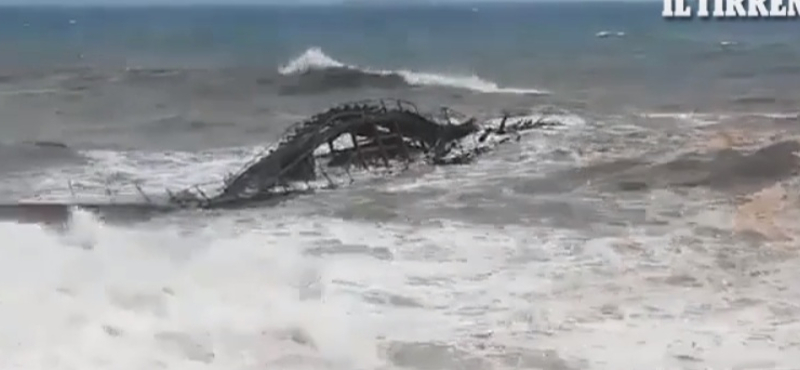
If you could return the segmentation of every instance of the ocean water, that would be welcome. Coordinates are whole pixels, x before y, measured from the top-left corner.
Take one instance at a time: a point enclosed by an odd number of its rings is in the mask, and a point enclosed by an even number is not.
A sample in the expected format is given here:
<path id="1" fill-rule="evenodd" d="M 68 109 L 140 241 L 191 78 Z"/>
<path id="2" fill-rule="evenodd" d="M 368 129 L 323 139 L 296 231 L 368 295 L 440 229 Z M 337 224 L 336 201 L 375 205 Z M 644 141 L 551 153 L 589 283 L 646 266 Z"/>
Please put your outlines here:
<path id="1" fill-rule="evenodd" d="M 87 8 L 53 7 L 0 7 L 0 196 L 5 203 L 28 199 L 112 201 L 136 195 L 134 182 L 151 194 L 201 183 L 216 183 L 280 137 L 284 127 L 338 103 L 374 97 L 402 97 L 429 111 L 447 106 L 482 120 L 497 119 L 505 112 L 553 118 L 563 125 L 531 132 L 464 167 L 414 167 L 403 173 L 301 196 L 274 206 L 211 212 L 184 212 L 143 220 L 108 220 L 76 208 L 66 228 L 0 221 L 0 369 L 50 369 L 577 369 L 796 369 L 800 354 L 800 294 L 798 262 L 798 106 L 800 95 L 800 25 L 784 21 L 664 21 L 658 4 L 574 3 L 383 6 Z"/>

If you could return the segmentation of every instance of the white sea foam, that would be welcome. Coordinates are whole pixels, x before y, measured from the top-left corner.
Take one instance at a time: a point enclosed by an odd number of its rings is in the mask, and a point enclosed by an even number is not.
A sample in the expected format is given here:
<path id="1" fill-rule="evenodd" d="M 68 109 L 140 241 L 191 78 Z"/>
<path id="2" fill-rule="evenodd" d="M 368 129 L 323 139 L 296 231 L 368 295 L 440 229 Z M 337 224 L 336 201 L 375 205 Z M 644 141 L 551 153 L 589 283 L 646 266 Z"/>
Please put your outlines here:
<path id="1" fill-rule="evenodd" d="M 640 115 L 643 117 L 653 119 L 667 119 L 681 122 L 685 122 L 697 127 L 714 125 L 720 122 L 720 121 L 729 117 L 728 115 L 707 113 L 687 112 L 661 112 L 657 113 L 645 113 Z"/>
<path id="2" fill-rule="evenodd" d="M 350 65 L 339 61 L 325 54 L 320 47 L 311 47 L 302 54 L 279 68 L 279 73 L 287 75 L 301 73 L 311 70 L 320 70 L 332 68 L 350 68 L 366 73 L 380 75 L 386 75 L 395 74 L 401 76 L 408 84 L 420 86 L 440 86 L 458 88 L 486 93 L 529 94 L 548 94 L 541 90 L 526 88 L 502 87 L 494 82 L 486 80 L 474 75 L 470 76 L 456 76 L 443 74 L 419 72 L 406 70 L 382 70 Z"/>
<path id="3" fill-rule="evenodd" d="M 613 31 L 603 30 L 605 31 L 600 31 L 595 34 L 596 37 L 599 38 L 620 37 L 624 37 L 627 33 L 620 31 Z"/>
<path id="4" fill-rule="evenodd" d="M 62 236 L 37 226 L 0 223 L 0 298 L 0 368 L 26 370 L 167 368 L 172 369 L 394 369 L 401 362 L 412 368 L 458 368 L 481 361 L 478 369 L 551 368 L 621 369 L 680 368 L 688 363 L 711 368 L 731 368 L 748 365 L 758 368 L 791 368 L 799 346 L 797 269 L 772 263 L 763 279 L 751 277 L 759 269 L 750 252 L 730 245 L 693 244 L 686 231 L 675 224 L 658 237 L 632 228 L 626 237 L 582 239 L 568 233 L 529 227 L 498 228 L 438 221 L 423 227 L 295 216 L 290 210 L 260 212 L 210 221 L 207 227 L 186 232 L 167 225 L 117 229 L 77 210 L 70 228 Z M 411 343 L 430 343 L 467 351 L 460 360 L 452 351 L 433 355 L 414 354 Z M 692 220 L 717 225 L 728 217 L 718 211 L 706 211 Z M 731 263 L 743 263 L 740 269 L 726 270 L 717 266 L 720 252 Z"/>
<path id="5" fill-rule="evenodd" d="M 92 150 L 82 152 L 89 160 L 88 165 L 70 166 L 50 169 L 40 172 L 30 172 L 26 174 L 28 186 L 27 191 L 28 196 L 33 192 L 37 200 L 70 199 L 77 201 L 118 201 L 136 199 L 141 200 L 141 196 L 134 186 L 138 182 L 142 190 L 151 195 L 157 194 L 164 195 L 166 190 L 175 191 L 197 186 L 204 191 L 215 192 L 221 187 L 226 176 L 241 169 L 247 162 L 267 148 L 261 147 L 248 147 L 246 148 L 225 148 L 196 153 L 192 152 L 173 151 L 169 152 Z"/>
<path id="6" fill-rule="evenodd" d="M 160 221 L 136 227 L 109 226 L 78 210 L 63 235 L 34 225 L 0 224 L 0 329 L 0 369 L 26 370 L 109 369 L 356 369 L 435 368 L 516 369 L 521 368 L 611 370 L 702 368 L 792 368 L 800 351 L 800 294 L 795 254 L 785 246 L 762 242 L 758 247 L 695 232 L 692 228 L 730 230 L 735 222 L 733 209 L 709 204 L 665 191 L 654 191 L 638 202 L 647 205 L 647 216 L 668 219 L 663 227 L 629 227 L 615 237 L 599 227 L 573 231 L 528 225 L 493 226 L 429 219 L 422 225 L 336 219 L 299 206 L 232 212 L 215 218 L 200 214 L 189 220 L 190 229 Z M 518 182 L 547 164 L 549 153 L 587 142 L 575 139 L 590 122 L 572 114 L 560 114 L 566 129 L 538 130 L 521 142 L 513 164 L 501 156 L 487 156 L 475 165 L 452 168 L 410 182 L 444 187 L 453 203 L 463 191 L 486 191 L 497 178 Z M 236 169 L 249 148 L 202 153 L 204 161 L 187 153 L 92 152 L 93 172 L 89 178 L 98 180 L 115 171 L 163 182 L 183 181 L 188 185 Z M 387 190 L 399 199 L 416 189 L 400 180 Z M 414 344 L 440 345 L 448 351 L 414 352 Z M 660 216 L 662 210 L 682 206 L 681 219 Z M 345 201 L 327 207 L 358 207 Z M 49 173 L 52 178 L 68 173 Z"/>
<path id="7" fill-rule="evenodd" d="M 308 293 L 315 280 L 320 273 L 312 261 L 299 255 L 301 244 L 254 231 L 235 236 L 232 225 L 216 224 L 225 231 L 206 230 L 191 236 L 179 235 L 177 230 L 165 229 L 148 232 L 107 227 L 86 213 L 78 211 L 68 232 L 60 236 L 36 226 L 0 224 L 0 237 L 16 236 L 14 242 L 5 244 L 0 253 L 0 323 L 4 330 L 0 337 L 0 369 L 136 369 L 160 367 L 174 369 L 237 369 L 260 368 L 270 363 L 287 362 L 282 368 L 310 368 L 304 357 L 339 368 L 374 368 L 377 363 L 375 343 L 359 325 L 359 314 L 348 307 L 350 298 L 344 294 L 330 296 L 324 292 Z"/>
<path id="8" fill-rule="evenodd" d="M 746 118 L 766 119 L 777 120 L 795 120 L 800 119 L 800 113 L 794 112 L 701 112 L 653 112 L 640 114 L 641 117 L 651 119 L 667 119 L 672 121 L 688 123 L 693 126 L 702 127 L 715 125 L 728 120 Z"/>

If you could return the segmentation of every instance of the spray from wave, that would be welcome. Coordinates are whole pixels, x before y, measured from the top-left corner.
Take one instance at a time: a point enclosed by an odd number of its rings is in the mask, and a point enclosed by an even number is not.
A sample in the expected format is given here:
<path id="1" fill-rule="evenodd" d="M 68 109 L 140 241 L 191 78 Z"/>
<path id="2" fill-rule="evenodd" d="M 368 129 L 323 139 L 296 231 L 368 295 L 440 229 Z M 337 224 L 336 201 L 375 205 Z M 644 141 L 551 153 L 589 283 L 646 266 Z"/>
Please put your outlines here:
<path id="1" fill-rule="evenodd" d="M 242 235 L 220 234 L 217 230 L 231 230 L 236 228 L 227 222 L 188 235 L 171 227 L 143 230 L 113 227 L 104 224 L 87 212 L 75 210 L 65 233 L 54 233 L 35 225 L 22 225 L 0 222 L 0 238 L 14 237 L 0 251 L 0 324 L 5 330 L 0 336 L 0 369 L 78 369 L 103 368 L 126 369 L 222 369 L 268 367 L 288 369 L 328 368 L 374 368 L 378 362 L 374 340 L 367 329 L 350 318 L 350 301 L 340 296 L 329 296 L 324 270 L 310 258 L 301 255 L 297 246 L 277 239 L 273 234 L 249 230 Z"/>
<path id="2" fill-rule="evenodd" d="M 525 88 L 500 87 L 497 83 L 485 80 L 477 76 L 455 76 L 432 73 L 417 72 L 406 70 L 383 70 L 347 64 L 337 60 L 325 54 L 320 47 L 311 47 L 298 57 L 278 69 L 279 73 L 283 75 L 300 75 L 320 71 L 336 71 L 360 75 L 365 78 L 371 77 L 376 78 L 398 78 L 408 85 L 417 86 L 437 86 L 464 89 L 484 93 L 527 94 L 547 94 L 547 91 Z"/>

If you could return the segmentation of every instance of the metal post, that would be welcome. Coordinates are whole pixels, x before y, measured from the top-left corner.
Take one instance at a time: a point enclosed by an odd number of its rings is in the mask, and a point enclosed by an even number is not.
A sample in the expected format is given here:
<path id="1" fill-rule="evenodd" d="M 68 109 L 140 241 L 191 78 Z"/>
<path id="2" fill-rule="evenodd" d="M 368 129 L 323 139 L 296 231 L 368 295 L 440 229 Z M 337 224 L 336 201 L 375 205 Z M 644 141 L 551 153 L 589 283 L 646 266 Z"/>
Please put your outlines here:
<path id="1" fill-rule="evenodd" d="M 317 164 L 317 166 L 319 170 L 327 180 L 331 188 L 336 188 L 337 186 L 332 180 L 327 173 L 323 170 L 321 165 L 319 164 Z"/>
<path id="2" fill-rule="evenodd" d="M 106 181 L 105 188 L 105 192 L 111 203 L 113 203 L 115 202 L 114 195 L 108 182 L 109 181 Z"/>
<path id="3" fill-rule="evenodd" d="M 329 140 L 328 143 L 328 145 L 331 155 L 333 155 L 337 152 L 336 151 L 333 144 L 333 140 Z"/>
<path id="4" fill-rule="evenodd" d="M 498 132 L 500 134 L 505 134 L 505 129 L 508 117 L 509 117 L 507 113 L 503 116 Z"/>
<path id="5" fill-rule="evenodd" d="M 383 160 L 386 167 L 389 167 L 389 163 L 388 154 L 386 151 L 385 147 L 383 146 L 382 139 L 378 130 L 378 126 L 374 124 L 373 123 L 372 127 L 374 135 L 374 138 L 377 144 Z"/>
<path id="6" fill-rule="evenodd" d="M 348 161 L 344 168 L 347 175 L 350 181 L 350 185 L 351 184 L 355 181 L 354 180 L 350 172 L 350 166 L 352 162 L 350 161 Z"/>
<path id="7" fill-rule="evenodd" d="M 407 162 L 411 161 L 410 160 L 410 152 L 407 147 L 404 140 L 402 135 L 400 132 L 400 127 L 399 123 L 395 120 L 396 121 L 393 121 L 395 129 L 400 141 L 400 145 L 403 152 L 403 154 Z"/>
<path id="8" fill-rule="evenodd" d="M 356 156 L 358 160 L 360 165 L 367 170 L 368 166 L 364 160 L 360 150 L 360 146 L 358 142 L 357 136 L 352 132 L 350 132 L 350 136 L 353 144 L 353 146 L 356 152 Z"/>
<path id="9" fill-rule="evenodd" d="M 206 195 L 200 188 L 199 186 L 194 186 L 195 190 L 204 198 L 204 200 L 208 202 L 210 200 Z"/>
<path id="10" fill-rule="evenodd" d="M 151 204 L 153 203 L 150 197 L 144 192 L 139 184 L 134 184 L 135 187 L 140 194 L 144 198 L 147 203 Z"/>

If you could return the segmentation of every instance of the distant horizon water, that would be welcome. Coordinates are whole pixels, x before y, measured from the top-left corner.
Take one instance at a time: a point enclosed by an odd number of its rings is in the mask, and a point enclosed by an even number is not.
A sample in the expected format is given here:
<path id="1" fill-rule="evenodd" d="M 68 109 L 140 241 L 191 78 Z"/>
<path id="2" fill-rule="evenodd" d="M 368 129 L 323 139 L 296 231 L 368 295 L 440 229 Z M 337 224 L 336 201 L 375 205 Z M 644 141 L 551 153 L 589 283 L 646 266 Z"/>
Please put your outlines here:
<path id="1" fill-rule="evenodd" d="M 645 100 L 651 105 L 660 99 L 666 105 L 705 99 L 732 99 L 756 88 L 777 89 L 777 95 L 797 82 L 800 42 L 795 36 L 800 26 L 791 22 L 678 22 L 661 19 L 661 2 L 532 2 L 465 6 L 453 3 L 447 6 L 355 7 L 330 6 L 310 8 L 287 5 L 251 6 L 210 5 L 186 8 L 110 7 L 18 7 L 0 12 L 0 67 L 7 70 L 79 67 L 114 68 L 261 68 L 272 71 L 313 49 L 344 64 L 385 71 L 407 71 L 444 75 L 473 76 L 498 85 L 562 92 L 572 96 L 584 95 L 596 85 L 617 86 L 618 99 Z"/>
<path id="2" fill-rule="evenodd" d="M 661 4 L 661 0 L 500 0 L 496 1 L 490 0 L 408 0 L 404 1 L 392 0 L 300 0 L 290 1 L 254 0 L 238 0 L 227 2 L 216 0 L 125 0 L 121 1 L 99 0 L 0 0 L 0 6 L 51 6 L 55 7 L 88 6 L 121 7 L 140 6 L 185 6 L 204 5 L 227 6 L 286 6 L 291 7 L 297 5 L 305 6 L 310 5 L 388 5 L 396 6 L 413 5 L 487 5 L 491 6 L 507 4 L 544 4 L 548 3 L 571 4 L 577 4 L 586 3 L 591 4 L 606 3 L 645 4 Z"/>

